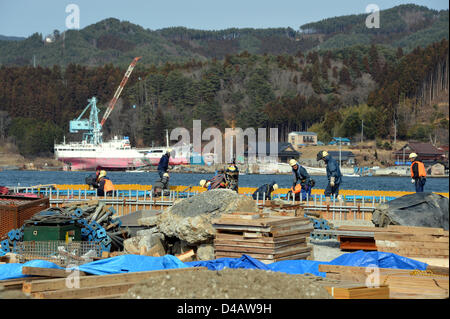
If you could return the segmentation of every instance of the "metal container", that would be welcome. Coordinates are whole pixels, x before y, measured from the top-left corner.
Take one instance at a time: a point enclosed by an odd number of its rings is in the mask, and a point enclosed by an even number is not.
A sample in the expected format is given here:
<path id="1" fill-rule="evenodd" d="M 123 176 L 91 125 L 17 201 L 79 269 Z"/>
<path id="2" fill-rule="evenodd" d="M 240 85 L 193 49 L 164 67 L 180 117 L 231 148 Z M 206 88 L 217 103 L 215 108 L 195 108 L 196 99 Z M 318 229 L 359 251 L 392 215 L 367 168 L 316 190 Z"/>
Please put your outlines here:
<path id="1" fill-rule="evenodd" d="M 52 240 L 61 241 L 66 241 L 70 242 L 75 241 L 81 241 L 81 229 L 79 226 L 73 225 L 64 225 L 44 226 L 32 225 L 24 227 L 24 241 L 54 241 Z"/>
<path id="2" fill-rule="evenodd" d="M 29 219 L 37 213 L 50 207 L 48 197 L 40 198 L 36 198 L 21 196 L 2 195 L 4 196 L 0 196 L 0 238 L 7 234 L 10 230 L 19 228 L 23 225 L 25 221 Z"/>

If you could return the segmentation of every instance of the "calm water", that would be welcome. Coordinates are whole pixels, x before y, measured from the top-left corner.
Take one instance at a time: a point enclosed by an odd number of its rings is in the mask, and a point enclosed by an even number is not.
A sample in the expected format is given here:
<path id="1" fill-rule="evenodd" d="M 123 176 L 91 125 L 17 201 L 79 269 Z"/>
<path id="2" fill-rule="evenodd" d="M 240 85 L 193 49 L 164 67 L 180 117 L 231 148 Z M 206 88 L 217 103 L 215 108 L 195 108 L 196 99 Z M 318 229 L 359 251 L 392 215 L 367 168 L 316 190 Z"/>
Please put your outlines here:
<path id="1" fill-rule="evenodd" d="M 35 171 L 0 171 L 0 186 L 28 186 L 44 184 L 84 184 L 85 177 L 94 172 Z M 408 177 L 343 177 L 343 181 L 340 189 L 378 190 L 393 191 L 415 191 L 414 186 Z M 263 184 L 273 181 L 277 182 L 281 188 L 288 188 L 292 186 L 292 175 L 241 175 L 239 178 L 239 185 L 243 187 L 258 187 Z M 116 184 L 133 184 L 150 185 L 154 183 L 159 177 L 156 172 L 144 172 L 140 173 L 120 172 L 108 172 L 108 177 Z M 197 186 L 201 179 L 210 179 L 214 174 L 203 174 L 171 173 L 170 185 L 190 185 Z M 425 187 L 425 191 L 434 192 L 449 192 L 449 180 L 446 178 L 428 178 Z M 326 176 L 312 176 L 316 183 L 316 188 L 322 189 L 326 187 L 327 181 Z"/>

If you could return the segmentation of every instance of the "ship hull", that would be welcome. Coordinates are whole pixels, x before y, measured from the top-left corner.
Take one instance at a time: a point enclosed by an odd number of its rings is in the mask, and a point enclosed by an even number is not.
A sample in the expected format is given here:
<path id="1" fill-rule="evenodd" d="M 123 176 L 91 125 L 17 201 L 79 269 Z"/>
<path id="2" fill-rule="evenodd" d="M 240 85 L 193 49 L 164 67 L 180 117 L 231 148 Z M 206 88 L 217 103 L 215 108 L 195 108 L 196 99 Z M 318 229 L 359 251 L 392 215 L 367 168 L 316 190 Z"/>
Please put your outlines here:
<path id="1" fill-rule="evenodd" d="M 79 170 L 95 170 L 99 166 L 105 169 L 110 170 L 125 170 L 138 168 L 148 166 L 157 166 L 159 162 L 160 158 L 147 158 L 143 160 L 136 158 L 108 158 L 104 157 L 94 158 L 66 157 L 60 158 L 57 159 L 68 165 L 70 170 L 74 171 Z M 171 158 L 169 162 L 170 165 L 184 165 L 189 164 L 185 158 Z"/>

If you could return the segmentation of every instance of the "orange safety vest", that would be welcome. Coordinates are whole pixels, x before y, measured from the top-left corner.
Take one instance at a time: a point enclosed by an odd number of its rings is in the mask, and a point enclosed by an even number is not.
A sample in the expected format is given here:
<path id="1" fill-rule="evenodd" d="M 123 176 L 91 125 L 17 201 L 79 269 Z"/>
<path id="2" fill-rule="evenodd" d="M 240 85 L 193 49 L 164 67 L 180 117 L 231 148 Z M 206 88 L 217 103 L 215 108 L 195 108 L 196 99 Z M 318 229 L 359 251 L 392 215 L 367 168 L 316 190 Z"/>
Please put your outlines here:
<path id="1" fill-rule="evenodd" d="M 413 170 L 413 166 L 416 162 L 418 165 L 418 169 L 419 177 L 426 177 L 426 172 L 425 167 L 423 163 L 419 161 L 413 161 L 410 168 L 411 174 L 412 179 L 414 176 Z"/>
<path id="2" fill-rule="evenodd" d="M 114 191 L 114 186 L 112 182 L 111 181 L 111 180 L 105 178 L 104 191 L 106 193 L 110 191 Z"/>

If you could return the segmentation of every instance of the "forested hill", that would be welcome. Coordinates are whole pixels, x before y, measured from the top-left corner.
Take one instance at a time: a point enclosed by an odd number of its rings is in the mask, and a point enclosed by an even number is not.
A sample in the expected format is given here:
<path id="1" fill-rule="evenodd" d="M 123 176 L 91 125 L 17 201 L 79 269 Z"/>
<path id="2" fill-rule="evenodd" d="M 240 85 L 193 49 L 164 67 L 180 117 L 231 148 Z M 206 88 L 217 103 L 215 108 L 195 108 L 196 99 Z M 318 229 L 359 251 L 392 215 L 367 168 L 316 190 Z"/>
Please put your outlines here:
<path id="1" fill-rule="evenodd" d="M 252 54 L 283 54 L 294 55 L 298 52 L 320 49 L 339 49 L 351 46 L 376 44 L 396 49 L 400 46 L 406 54 L 418 46 L 425 47 L 444 38 L 448 40 L 449 10 L 438 11 L 415 5 L 402 5 L 380 12 L 380 29 L 369 29 L 364 26 L 368 13 L 331 18 L 302 25 L 298 31 L 291 28 L 243 29 L 233 28 L 215 31 L 195 30 L 182 27 L 175 27 L 156 30 L 150 30 L 126 21 L 122 21 L 112 18 L 101 21 L 78 31 L 72 30 L 62 33 L 57 30 L 51 35 L 50 40 L 46 41 L 47 35 L 35 34 L 22 41 L 8 41 L 8 38 L 0 38 L 0 65 L 17 66 L 33 65 L 48 66 L 58 65 L 64 67 L 71 63 L 81 64 L 89 66 L 98 66 L 110 63 L 119 66 L 126 66 L 134 56 L 143 56 L 141 63 L 149 65 L 170 62 L 185 62 L 193 59 L 203 61 L 213 58 L 222 59 L 228 54 L 236 54 L 246 51 Z"/>

